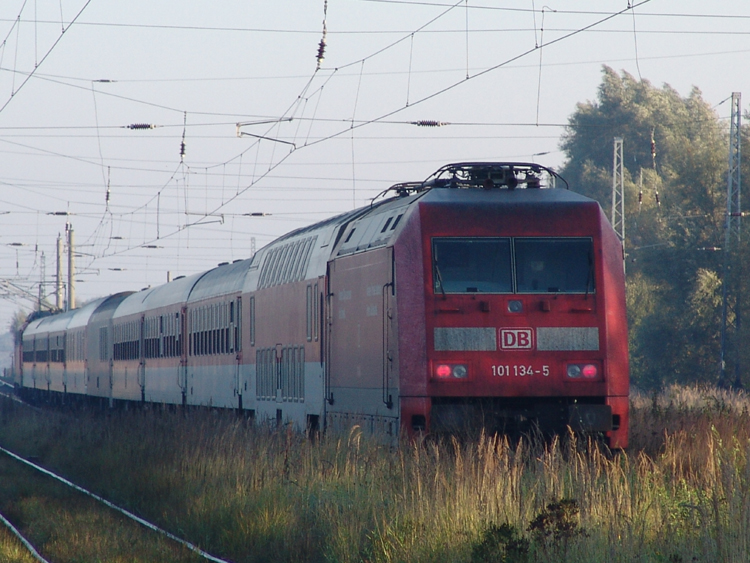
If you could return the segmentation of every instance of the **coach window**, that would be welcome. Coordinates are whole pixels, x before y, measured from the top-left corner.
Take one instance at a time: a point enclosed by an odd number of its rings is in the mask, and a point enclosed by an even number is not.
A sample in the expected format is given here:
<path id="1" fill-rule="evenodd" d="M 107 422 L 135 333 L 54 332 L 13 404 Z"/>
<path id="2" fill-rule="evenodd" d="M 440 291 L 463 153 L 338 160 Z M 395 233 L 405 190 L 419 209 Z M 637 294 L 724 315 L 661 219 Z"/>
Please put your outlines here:
<path id="1" fill-rule="evenodd" d="M 218 308 L 217 304 L 213 304 L 209 310 L 210 319 L 209 354 L 217 354 L 219 345 L 218 336 L 219 317 L 218 319 Z"/>
<path id="2" fill-rule="evenodd" d="M 312 290 L 312 285 L 308 284 L 306 287 L 306 337 L 307 341 L 312 341 L 313 312 L 312 314 L 313 305 Z"/>
<path id="3" fill-rule="evenodd" d="M 190 356 L 194 355 L 195 329 L 195 311 L 191 309 L 188 313 L 189 326 L 188 331 L 188 344 L 189 346 L 188 353 Z"/>
<path id="4" fill-rule="evenodd" d="M 319 336 L 319 308 L 316 302 L 318 301 L 317 297 L 319 293 L 318 290 L 318 284 L 316 283 L 313 290 L 313 322 L 314 340 L 318 342 Z M 322 297 L 321 302 L 322 304 Z"/>
<path id="5" fill-rule="evenodd" d="M 304 241 L 296 241 L 292 246 L 282 278 L 280 283 L 287 283 L 295 279 L 294 274 L 296 270 L 297 261 L 300 256 L 300 251 L 304 245 Z"/>
<path id="6" fill-rule="evenodd" d="M 216 346 L 218 343 L 216 339 L 216 328 L 218 325 L 218 321 L 216 313 L 216 305 L 209 305 L 208 310 L 208 354 L 211 355 L 216 353 Z"/>
<path id="7" fill-rule="evenodd" d="M 196 308 L 193 312 L 194 319 L 193 332 L 194 343 L 193 350 L 194 355 L 196 356 L 200 355 L 200 340 L 201 336 L 200 315 L 200 308 Z"/>
<path id="8" fill-rule="evenodd" d="M 434 238 L 433 243 L 433 281 L 435 293 L 512 293 L 511 247 L 509 238 Z"/>
<path id="9" fill-rule="evenodd" d="M 234 306 L 235 302 L 233 300 L 229 302 L 229 340 L 228 349 L 229 353 L 233 353 L 235 351 L 236 333 L 235 334 L 236 329 L 234 315 Z"/>
<path id="10" fill-rule="evenodd" d="M 237 300 L 236 313 L 235 336 L 235 351 L 240 352 L 242 349 L 242 298 L 238 296 Z M 254 312 L 254 298 L 251 298 L 251 304 Z M 254 341 L 252 343 L 254 346 Z"/>
<path id="11" fill-rule="evenodd" d="M 256 339 L 256 304 L 254 296 L 250 298 L 249 306 L 250 310 L 249 329 L 250 345 L 255 347 Z M 241 326 L 241 323 L 238 324 Z M 241 338 L 239 341 L 241 342 Z"/>
<path id="12" fill-rule="evenodd" d="M 271 286 L 282 284 L 282 278 L 285 267 L 289 265 L 287 261 L 292 246 L 288 244 L 283 246 L 280 250 L 280 258 L 274 270 L 271 280 Z"/>
<path id="13" fill-rule="evenodd" d="M 589 293 L 594 291 L 593 247 L 591 238 L 518 238 L 514 240 L 517 286 L 517 293 Z"/>
<path id="14" fill-rule="evenodd" d="M 230 353 L 230 333 L 229 310 L 229 305 L 227 301 L 222 304 L 222 310 L 223 324 L 222 328 L 223 336 L 223 353 Z"/>

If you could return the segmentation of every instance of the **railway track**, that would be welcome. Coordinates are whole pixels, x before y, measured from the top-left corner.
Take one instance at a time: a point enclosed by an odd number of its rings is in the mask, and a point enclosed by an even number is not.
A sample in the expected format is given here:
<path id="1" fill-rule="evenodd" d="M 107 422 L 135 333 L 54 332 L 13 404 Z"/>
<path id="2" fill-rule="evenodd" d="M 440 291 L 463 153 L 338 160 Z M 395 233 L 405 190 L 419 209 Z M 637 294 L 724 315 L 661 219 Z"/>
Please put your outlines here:
<path id="1" fill-rule="evenodd" d="M 230 561 L 210 554 L 194 544 L 113 503 L 105 498 L 82 487 L 46 468 L 25 458 L 10 450 L 0 446 L 0 456 L 26 468 L 31 469 L 37 474 L 62 485 L 66 488 L 90 499 L 112 511 L 136 523 L 141 527 L 190 551 L 201 559 L 215 563 L 231 563 Z M 23 546 L 36 561 L 47 563 L 51 563 L 40 554 L 40 549 L 27 537 L 4 515 L 0 512 L 0 522 Z M 38 408 L 23 401 L 13 394 L 13 386 L 4 382 L 0 382 L 0 395 L 20 403 L 27 407 L 39 410 Z"/>
<path id="2" fill-rule="evenodd" d="M 41 563 L 51 563 L 42 556 L 26 537 L 22 535 L 20 531 L 4 516 L 0 513 L 0 523 L 6 527 L 21 543 L 35 560 Z"/>

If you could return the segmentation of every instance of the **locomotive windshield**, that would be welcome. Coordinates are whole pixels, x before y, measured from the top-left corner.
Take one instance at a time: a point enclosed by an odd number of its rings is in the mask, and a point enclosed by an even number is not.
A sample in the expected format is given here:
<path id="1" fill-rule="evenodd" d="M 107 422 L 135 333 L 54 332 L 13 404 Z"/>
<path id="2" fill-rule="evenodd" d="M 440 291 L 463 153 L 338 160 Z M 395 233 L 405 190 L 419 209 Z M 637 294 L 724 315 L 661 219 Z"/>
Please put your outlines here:
<path id="1" fill-rule="evenodd" d="M 434 238 L 433 243 L 433 273 L 434 289 L 436 293 L 589 293 L 594 291 L 592 239 L 586 238 Z"/>
<path id="2" fill-rule="evenodd" d="M 510 239 L 506 238 L 442 238 L 433 240 L 433 255 L 435 291 L 446 293 L 507 293 L 512 292 L 511 248 Z"/>
<path id="3" fill-rule="evenodd" d="M 593 291 L 593 255 L 591 239 L 560 239 L 518 238 L 514 240 L 516 275 L 516 292 L 521 293 L 587 293 Z"/>

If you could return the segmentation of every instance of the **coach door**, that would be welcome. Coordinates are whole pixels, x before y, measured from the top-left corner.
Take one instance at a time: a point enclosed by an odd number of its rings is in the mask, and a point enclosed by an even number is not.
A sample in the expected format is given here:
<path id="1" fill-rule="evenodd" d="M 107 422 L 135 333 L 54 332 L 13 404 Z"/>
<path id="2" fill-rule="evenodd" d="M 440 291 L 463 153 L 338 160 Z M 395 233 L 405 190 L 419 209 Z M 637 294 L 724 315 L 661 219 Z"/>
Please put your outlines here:
<path id="1" fill-rule="evenodd" d="M 231 300 L 229 310 L 230 352 L 234 352 L 235 356 L 234 379 L 233 383 L 235 396 L 238 396 L 238 409 L 242 411 L 243 405 L 243 391 L 241 373 L 242 356 L 241 341 L 242 298 L 238 296 L 236 302 Z"/>
<path id="2" fill-rule="evenodd" d="M 140 321 L 140 342 L 139 346 L 140 356 L 138 367 L 137 381 L 140 389 L 141 401 L 145 401 L 146 373 L 145 347 L 146 327 L 145 315 L 142 315 Z M 161 340 L 161 332 L 159 332 L 158 336 Z M 155 336 L 151 335 L 149 336 L 152 338 Z M 156 354 L 158 357 L 158 349 Z"/>
<path id="3" fill-rule="evenodd" d="M 335 259 L 329 263 L 329 319 L 327 396 L 329 405 L 328 412 L 343 412 L 369 416 L 398 416 L 393 402 L 397 396 L 392 373 L 392 353 L 389 342 L 392 331 L 392 317 L 391 310 L 393 282 L 392 248 L 385 247 L 380 249 Z"/>
<path id="4" fill-rule="evenodd" d="M 182 401 L 183 407 L 187 402 L 187 385 L 188 363 L 188 356 L 190 347 L 190 343 L 188 341 L 187 312 L 187 308 L 183 306 L 180 316 L 180 329 L 181 333 L 180 340 L 180 364 L 178 374 L 178 384 L 181 391 Z"/>

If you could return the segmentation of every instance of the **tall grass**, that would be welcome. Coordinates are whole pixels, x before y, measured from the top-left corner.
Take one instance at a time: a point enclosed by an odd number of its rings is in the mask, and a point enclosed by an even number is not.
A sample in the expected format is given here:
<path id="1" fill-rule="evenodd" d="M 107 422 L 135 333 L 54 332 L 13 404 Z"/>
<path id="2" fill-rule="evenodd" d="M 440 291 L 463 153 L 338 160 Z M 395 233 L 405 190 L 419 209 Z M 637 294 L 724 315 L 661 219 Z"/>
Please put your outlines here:
<path id="1" fill-rule="evenodd" d="M 625 453 L 611 454 L 589 439 L 565 435 L 550 442 L 533 439 L 512 442 L 499 436 L 483 436 L 479 440 L 405 441 L 395 450 L 382 445 L 356 428 L 343 435 L 326 435 L 313 443 L 291 428 L 254 426 L 227 413 L 208 411 L 171 412 L 160 410 L 130 412 L 61 414 L 39 413 L 0 401 L 0 444 L 41 461 L 208 550 L 237 562 L 285 561 L 380 562 L 402 561 L 633 562 L 747 561 L 750 550 L 750 448 L 749 399 L 742 393 L 712 393 L 696 389 L 672 388 L 657 396 L 634 394 L 632 416 L 633 447 Z"/>

